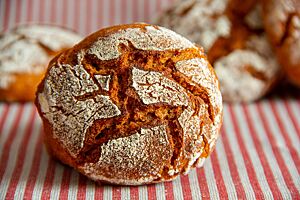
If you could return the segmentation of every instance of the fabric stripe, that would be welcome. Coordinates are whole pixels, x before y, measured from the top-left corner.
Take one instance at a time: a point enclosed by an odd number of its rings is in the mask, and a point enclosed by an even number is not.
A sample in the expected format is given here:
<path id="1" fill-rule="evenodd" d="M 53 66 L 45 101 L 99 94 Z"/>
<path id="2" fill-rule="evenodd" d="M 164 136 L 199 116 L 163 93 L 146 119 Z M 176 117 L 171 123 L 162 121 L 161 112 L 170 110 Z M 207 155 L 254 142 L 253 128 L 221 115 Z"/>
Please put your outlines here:
<path id="1" fill-rule="evenodd" d="M 274 117 L 270 108 L 266 102 L 261 103 L 257 104 L 260 115 L 264 123 L 266 130 L 269 134 L 269 138 L 273 141 L 276 141 L 277 146 L 275 155 L 277 159 L 284 175 L 285 180 L 290 191 L 295 194 L 299 193 L 300 189 L 300 180 L 299 175 L 295 166 L 292 158 L 287 148 L 286 149 L 286 151 L 279 150 L 278 147 L 282 146 L 280 147 L 286 148 L 286 143 L 279 130 L 280 130 L 275 121 Z"/>
<path id="2" fill-rule="evenodd" d="M 29 121 L 29 118 L 26 117 L 26 113 L 30 111 L 30 107 L 27 105 L 22 105 L 18 111 L 19 111 L 17 114 L 13 124 L 12 128 L 2 149 L 3 152 L 1 156 L 0 165 L 0 186 L 1 190 L 0 199 L 4 199 L 6 191 L 7 191 L 9 182 L 10 182 L 12 175 L 14 167 L 17 161 L 17 157 L 18 147 L 20 146 L 22 139 L 22 134 L 25 132 L 26 128 L 25 128 Z"/>
<path id="3" fill-rule="evenodd" d="M 43 131 L 41 127 L 38 139 L 36 142 L 34 150 L 34 155 L 32 163 L 29 174 L 27 177 L 27 180 L 24 193 L 24 199 L 31 199 L 33 195 L 33 192 L 34 188 L 39 172 L 39 168 L 42 162 L 41 161 L 42 144 L 42 139 Z"/>
<path id="4" fill-rule="evenodd" d="M 216 150 L 215 148 L 217 158 L 220 164 L 221 172 L 225 185 L 228 197 L 228 199 L 238 199 L 237 193 L 236 192 L 234 183 L 232 177 L 232 173 L 229 168 L 228 163 L 228 162 L 225 151 L 223 142 L 223 138 L 221 137 L 218 141 L 216 145 Z"/>
<path id="5" fill-rule="evenodd" d="M 6 30 L 5 27 L 4 23 L 5 25 L 5 22 L 3 21 L 7 20 L 7 17 L 5 16 L 7 12 L 7 7 L 6 2 L 7 1 L 3 0 L 1 1 L 0 2 L 0 24 L 1 32 Z"/>
<path id="6" fill-rule="evenodd" d="M 44 182 L 46 178 L 47 168 L 48 168 L 49 156 L 44 146 L 44 144 L 41 148 L 40 164 L 38 172 L 38 175 L 36 179 L 35 185 L 33 185 L 33 191 L 32 196 L 38 199 L 41 199 L 42 194 L 43 190 Z M 42 143 L 38 144 L 41 145 Z"/>
<path id="7" fill-rule="evenodd" d="M 266 156 L 266 160 L 267 160 L 270 166 L 272 174 L 274 175 L 274 178 L 279 189 L 284 199 L 292 198 L 291 197 L 280 170 L 280 166 L 276 159 L 274 154 L 275 154 L 273 146 L 271 145 L 271 141 L 268 135 L 268 132 L 265 130 L 261 120 L 258 114 L 259 114 L 255 107 L 255 105 L 250 105 L 248 110 L 245 111 L 245 113 L 249 113 L 249 115 L 252 121 L 253 121 L 253 125 L 255 129 L 255 132 L 257 132 L 257 136 L 260 141 L 262 141 L 263 145 L 262 146 Z"/>
<path id="8" fill-rule="evenodd" d="M 299 118 L 300 120 L 300 103 L 299 103 L 296 101 L 289 101 L 289 104 L 291 108 L 291 111 L 296 118 L 297 119 L 300 121 Z M 298 126 L 300 126 L 299 124 L 300 122 L 296 124 L 298 124 Z"/>
<path id="9" fill-rule="evenodd" d="M 217 186 L 218 190 L 220 194 L 220 198 L 223 199 L 228 199 L 228 196 L 224 181 L 222 176 L 220 167 L 219 162 L 217 158 L 217 153 L 218 152 L 214 151 L 213 152 L 210 156 L 212 164 L 213 171 L 214 173 Z"/>
<path id="10" fill-rule="evenodd" d="M 10 157 L 11 149 L 10 149 L 13 143 L 15 147 L 15 143 L 16 141 L 17 143 L 18 138 L 14 142 L 14 139 L 18 132 L 21 131 L 19 124 L 21 124 L 21 120 L 23 120 L 22 125 L 24 125 L 24 120 L 26 119 L 21 119 L 24 108 L 24 104 L 22 104 L 18 109 L 15 115 L 14 120 L 11 127 L 10 127 L 9 131 L 6 131 L 5 128 L 7 127 L 5 127 L 2 135 L 1 136 L 1 141 L 5 142 L 4 144 L 0 143 L 1 144 L 0 149 L 1 147 L 1 153 L 0 151 L 1 156 L 0 165 L 0 183 L 2 183 L 2 179 L 6 169 L 9 157 Z M 7 138 L 4 137 L 7 136 Z"/>
<path id="11" fill-rule="evenodd" d="M 300 143 L 294 131 L 292 124 L 289 124 L 289 121 L 285 120 L 287 119 L 287 116 L 281 116 L 285 114 L 285 112 L 282 112 L 278 111 L 278 103 L 276 107 L 274 101 L 271 101 L 270 104 L 273 116 L 274 116 L 279 127 L 280 132 L 283 137 L 287 147 L 288 148 L 293 160 L 295 164 L 295 166 L 298 166 L 298 173 L 300 173 L 300 162 L 299 155 L 297 151 L 298 148 L 299 150 L 300 144 Z"/>
<path id="12" fill-rule="evenodd" d="M 123 0 L 111 0 L 114 2 L 113 6 L 114 14 L 115 12 L 114 19 L 114 24 L 121 24 L 121 18 L 122 14 L 124 11 L 124 9 L 121 9 L 121 1 Z"/>
<path id="13" fill-rule="evenodd" d="M 214 175 L 213 169 L 212 166 L 211 160 L 209 157 L 206 161 L 204 168 L 207 184 L 208 185 L 208 189 L 210 194 L 210 198 L 215 200 L 219 200 L 220 198 L 216 182 Z"/>
<path id="14" fill-rule="evenodd" d="M 32 132 L 34 128 L 34 123 L 36 115 L 36 112 L 34 108 L 32 108 L 28 123 L 22 138 L 21 144 L 19 146 L 17 158 L 16 163 L 14 168 L 13 167 L 12 165 L 8 165 L 11 166 L 9 167 L 14 169 L 11 177 L 8 188 L 6 198 L 8 199 L 12 199 L 14 196 L 18 183 L 20 179 L 21 173 L 22 175 L 24 161 L 27 154 L 28 149 L 27 148 L 29 141 L 33 140 L 32 139 Z"/>
<path id="15" fill-rule="evenodd" d="M 12 10 L 10 12 L 8 27 L 6 28 L 11 29 L 16 25 L 16 14 L 17 16 L 16 9 L 16 0 L 10 0 L 10 8 L 8 9 Z"/>
<path id="16" fill-rule="evenodd" d="M 246 165 L 245 159 L 242 151 L 238 141 L 237 140 L 237 134 L 233 127 L 233 123 L 230 116 L 227 104 L 224 108 L 224 119 L 223 123 L 224 131 L 225 134 L 223 134 L 224 138 L 228 141 L 224 141 L 224 145 L 228 143 L 232 152 L 232 156 L 235 162 L 241 182 L 242 188 L 241 187 L 237 195 L 241 194 L 243 195 L 244 191 L 246 199 L 255 199 L 255 195 L 251 184 L 249 178 Z"/>
<path id="17" fill-rule="evenodd" d="M 244 123 L 248 121 L 247 120 L 243 114 L 242 106 L 238 105 L 239 106 L 233 106 L 233 110 L 235 114 L 235 118 L 237 121 L 238 126 L 239 124 L 239 129 L 247 151 L 252 162 L 254 167 L 255 175 L 257 179 L 259 186 L 261 189 L 263 197 L 259 197 L 257 198 L 272 199 L 273 195 L 269 186 L 269 183 L 272 188 L 272 190 L 276 195 L 280 199 L 281 195 L 277 188 L 276 184 L 273 184 L 274 179 L 273 179 L 268 182 L 266 177 L 265 172 L 270 170 L 268 165 L 264 162 L 265 157 L 262 151 L 261 152 L 260 143 L 256 140 L 253 130 L 252 131 L 250 126 L 249 128 L 249 123 Z M 272 174 L 268 174 L 269 177 L 272 177 Z"/>
<path id="18" fill-rule="evenodd" d="M 5 1 L 4 17 L 3 24 L 3 30 L 8 30 L 10 27 L 11 11 L 12 6 L 10 5 L 11 3 L 11 1 Z"/>
<path id="19" fill-rule="evenodd" d="M 52 17 L 51 12 L 52 10 L 48 8 L 51 8 L 53 4 L 53 2 L 51 1 L 43 1 L 43 4 L 40 6 L 43 6 L 41 10 L 43 11 L 40 13 L 40 17 L 43 22 L 47 24 L 48 23 L 52 23 L 50 22 L 55 23 L 51 21 Z"/>
<path id="20" fill-rule="evenodd" d="M 106 0 L 99 0 L 98 2 L 98 6 L 100 10 L 100 11 L 97 12 L 97 29 L 103 28 L 104 26 L 104 1 Z"/>
<path id="21" fill-rule="evenodd" d="M 190 184 L 188 175 L 181 175 L 180 178 L 181 180 L 182 194 L 184 198 L 184 199 L 188 200 L 192 199 L 191 192 L 191 186 Z"/>
<path id="22" fill-rule="evenodd" d="M 0 139 L 1 137 L 2 131 L 5 123 L 7 119 L 9 111 L 10 111 L 10 106 L 7 104 L 3 105 L 1 105 L 2 110 L 1 111 L 0 127 Z"/>
<path id="23" fill-rule="evenodd" d="M 77 171 L 73 170 L 71 172 L 71 176 L 70 183 L 68 191 L 68 199 L 71 200 L 76 199 L 77 197 L 78 189 L 79 173 Z"/>
<path id="24" fill-rule="evenodd" d="M 38 22 L 39 20 L 39 12 L 40 0 L 33 0 L 32 15 L 32 21 L 34 22 Z"/>
<path id="25" fill-rule="evenodd" d="M 27 1 L 25 0 L 21 0 L 21 10 L 20 19 L 20 23 L 22 23 L 22 24 L 26 22 L 27 20 L 26 21 L 27 12 L 28 8 L 27 10 Z"/>
<path id="26" fill-rule="evenodd" d="M 68 199 L 68 191 L 70 183 L 71 174 L 72 170 L 70 167 L 65 166 L 64 169 L 64 171 L 62 177 L 60 192 L 59 199 Z"/>
<path id="27" fill-rule="evenodd" d="M 116 186 L 112 187 L 112 197 L 114 200 L 117 199 L 121 199 L 121 187 L 119 186 Z"/>
<path id="28" fill-rule="evenodd" d="M 75 17 L 73 16 L 75 15 L 74 8 L 74 1 L 72 0 L 65 0 L 67 1 L 67 5 L 66 12 L 68 12 L 64 15 L 67 15 L 67 24 L 66 22 L 67 27 L 78 32 L 78 31 L 73 24 L 74 24 Z"/>
<path id="29" fill-rule="evenodd" d="M 261 179 L 262 177 L 267 179 L 267 183 L 266 184 L 264 179 L 264 184 L 264 192 L 269 191 L 271 190 L 272 194 L 269 195 L 268 198 L 280 197 L 283 198 L 282 194 L 285 192 L 279 187 L 280 183 L 278 183 L 277 179 L 274 174 L 275 170 L 273 169 L 276 164 L 276 163 L 268 161 L 270 156 L 270 149 L 267 149 L 266 141 L 266 137 L 264 137 L 265 133 L 260 133 L 255 129 L 257 124 L 254 123 L 250 117 L 249 110 L 249 106 L 243 106 L 243 111 L 246 118 L 247 123 L 249 127 L 249 134 L 251 134 L 253 138 L 254 144 L 258 154 L 258 158 L 260 158 L 261 163 L 263 167 L 264 173 L 260 172 L 262 175 L 259 176 Z M 269 185 L 270 189 L 265 187 L 268 187 Z"/>
<path id="30" fill-rule="evenodd" d="M 131 0 L 132 2 L 132 14 L 133 12 L 132 18 L 133 16 L 132 22 L 138 22 L 139 20 L 139 19 L 138 4 L 139 0 Z"/>
<path id="31" fill-rule="evenodd" d="M 183 199 L 182 187 L 181 182 L 181 176 L 179 176 L 174 180 L 172 181 L 173 187 L 173 189 L 174 199 L 179 200 Z"/>
<path id="32" fill-rule="evenodd" d="M 110 186 L 104 186 L 103 198 L 104 200 L 108 200 L 112 199 L 112 187 Z"/>
<path id="33" fill-rule="evenodd" d="M 157 197 L 156 195 L 157 200 L 164 200 L 166 199 L 165 192 L 164 183 L 157 183 L 159 184 L 155 184 L 155 186 Z"/>
<path id="34" fill-rule="evenodd" d="M 104 187 L 99 185 L 96 183 L 95 184 L 95 194 L 94 199 L 97 200 L 103 200 L 103 197 Z"/>
<path id="35" fill-rule="evenodd" d="M 51 188 L 50 199 L 58 199 L 60 192 L 61 184 L 62 180 L 63 170 L 64 169 L 63 166 L 58 163 L 56 163 L 55 166 L 55 171 L 53 179 L 53 182 Z"/>
<path id="36" fill-rule="evenodd" d="M 121 0 L 120 5 L 121 3 L 121 12 L 122 10 L 121 17 L 121 22 L 119 23 L 123 24 L 130 23 L 132 20 L 132 7 L 131 0 Z"/>
<path id="37" fill-rule="evenodd" d="M 94 29 L 94 28 L 96 25 L 95 21 L 97 20 L 95 18 L 97 10 L 98 9 L 96 3 L 98 1 L 94 0 L 90 0 L 86 2 L 87 6 L 86 4 L 86 9 L 85 13 L 89 13 L 89 15 L 86 15 L 86 21 L 84 22 L 86 25 L 85 29 L 86 33 L 86 35 L 89 35 Z"/>
<path id="38" fill-rule="evenodd" d="M 87 6 L 87 2 L 86 0 L 84 1 L 79 1 L 77 8 L 79 20 L 79 23 L 77 27 L 77 31 L 78 29 L 80 34 L 81 33 L 84 37 L 85 36 L 88 34 L 87 31 L 85 27 L 85 23 L 88 23 L 86 22 L 90 20 L 87 20 L 87 12 L 85 12 Z"/>
<path id="39" fill-rule="evenodd" d="M 27 0 L 27 10 L 28 8 L 27 13 L 26 20 L 27 22 L 31 22 L 32 21 L 33 7 L 32 9 L 33 4 L 33 0 Z"/>
<path id="40" fill-rule="evenodd" d="M 144 196 L 148 197 L 149 200 L 153 200 L 157 199 L 156 195 L 157 197 L 156 191 L 155 184 L 149 184 L 151 185 L 147 185 L 146 190 L 147 188 L 147 194 Z M 158 195 L 160 195 L 159 193 Z"/>
<path id="41" fill-rule="evenodd" d="M 282 145 L 286 147 L 286 149 L 289 149 L 289 146 L 291 142 L 287 142 L 288 138 L 286 135 L 287 134 L 285 129 L 284 129 L 282 125 L 280 129 L 280 125 L 283 122 L 280 122 L 276 121 L 276 116 L 277 114 L 273 115 L 272 110 L 271 103 L 263 101 L 259 106 L 259 108 L 262 108 L 264 112 L 262 112 L 263 115 L 268 117 L 264 118 L 268 121 L 269 128 L 273 131 L 270 132 L 274 138 L 281 141 L 283 143 L 279 144 Z M 287 168 L 288 168 L 292 178 L 293 178 L 295 183 L 297 183 L 296 185 L 298 189 L 299 192 L 300 190 L 300 179 L 296 179 L 297 174 L 299 178 L 299 174 L 297 170 L 296 164 L 293 163 L 293 155 L 299 160 L 298 156 L 296 151 L 294 152 L 295 154 L 290 153 L 290 151 L 280 151 L 281 155 L 281 159 L 282 157 L 284 161 L 284 163 L 288 163 Z M 296 163 L 298 164 L 298 160 Z M 279 131 L 282 130 L 283 132 Z"/>
<path id="42" fill-rule="evenodd" d="M 202 199 L 200 191 L 200 189 L 197 178 L 197 174 L 195 169 L 191 169 L 191 170 L 188 175 L 189 180 L 191 189 L 191 196 L 193 200 L 200 200 Z"/>
<path id="43" fill-rule="evenodd" d="M 238 167 L 236 163 L 235 158 L 236 158 L 230 147 L 230 143 L 229 143 L 227 135 L 228 135 L 227 130 L 224 125 L 221 132 L 221 144 L 223 144 L 226 157 L 228 159 L 228 163 L 230 171 L 235 187 L 237 194 L 238 199 L 245 199 L 246 197 L 246 196 L 242 182 L 239 174 Z M 224 121 L 226 121 L 225 118 Z"/>
<path id="44" fill-rule="evenodd" d="M 299 140 L 300 136 L 300 126 L 298 122 L 297 124 L 297 119 L 298 119 L 300 118 L 296 117 L 295 112 L 294 114 L 292 106 L 294 102 L 292 101 L 288 102 L 287 100 L 284 100 L 284 106 L 287 111 L 287 112 L 289 116 L 289 120 L 291 120 L 291 122 L 292 122 Z M 300 120 L 299 121 L 300 123 Z"/>
<path id="45" fill-rule="evenodd" d="M 200 187 L 201 193 L 202 198 L 205 199 L 209 199 L 210 197 L 210 195 L 207 182 L 206 179 L 204 168 L 199 169 L 195 170 L 197 171 L 197 175 L 198 181 Z"/>
<path id="46" fill-rule="evenodd" d="M 87 178 L 81 174 L 79 174 L 78 186 L 76 187 L 78 187 L 77 194 L 77 199 L 85 199 L 86 197 L 86 192 L 87 182 Z"/>
<path id="47" fill-rule="evenodd" d="M 164 192 L 166 200 L 173 200 L 174 198 L 173 189 L 172 185 L 173 186 L 172 182 L 165 182 L 164 184 L 165 194 Z"/>
<path id="48" fill-rule="evenodd" d="M 87 178 L 86 189 L 86 199 L 89 200 L 93 200 L 95 197 L 95 182 L 91 181 L 93 180 L 88 180 Z"/>
<path id="49" fill-rule="evenodd" d="M 121 199 L 124 200 L 129 200 L 130 198 L 130 187 L 122 187 L 121 190 Z"/>
<path id="50" fill-rule="evenodd" d="M 50 197 L 52 189 L 54 178 L 55 176 L 56 162 L 50 157 L 49 156 L 46 175 L 43 186 L 42 194 L 41 198 L 44 199 L 50 199 Z"/>
<path id="51" fill-rule="evenodd" d="M 138 191 L 138 197 L 137 195 L 136 199 L 144 200 L 147 200 L 148 199 L 148 195 L 147 186 L 145 185 L 141 185 L 143 186 L 139 186 L 138 189 L 139 193 Z"/>
<path id="52" fill-rule="evenodd" d="M 16 0 L 16 5 L 15 6 L 16 8 L 15 13 L 16 11 L 15 24 L 18 24 L 20 22 L 21 18 L 21 5 L 22 1 L 20 0 Z"/>
<path id="53" fill-rule="evenodd" d="M 237 118 L 236 120 L 235 114 L 232 109 L 234 108 L 232 106 L 228 106 L 229 115 L 230 115 L 233 125 L 234 131 L 236 135 L 237 140 L 241 150 L 242 155 L 246 161 L 250 161 L 250 156 L 245 147 L 246 144 L 244 142 L 241 136 L 241 134 L 242 134 L 238 125 Z M 247 162 L 246 167 L 248 174 L 249 179 L 252 187 L 255 192 L 254 194 L 255 194 L 256 199 L 262 198 L 263 196 L 262 189 L 259 184 L 257 174 L 255 173 L 254 166 L 252 162 Z"/>
<path id="54" fill-rule="evenodd" d="M 131 188 L 130 189 L 130 198 L 133 199 L 138 199 L 139 195 L 139 189 L 141 188 L 137 187 L 133 187 Z"/>

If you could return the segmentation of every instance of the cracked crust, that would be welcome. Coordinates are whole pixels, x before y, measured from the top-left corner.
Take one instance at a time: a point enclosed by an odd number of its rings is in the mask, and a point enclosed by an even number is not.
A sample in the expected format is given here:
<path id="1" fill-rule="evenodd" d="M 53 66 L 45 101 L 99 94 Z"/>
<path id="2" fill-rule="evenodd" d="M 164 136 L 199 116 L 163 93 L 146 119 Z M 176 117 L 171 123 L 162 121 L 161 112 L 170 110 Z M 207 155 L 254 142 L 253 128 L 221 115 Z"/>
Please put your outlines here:
<path id="1" fill-rule="evenodd" d="M 65 163 L 73 167 L 95 181 L 117 184 L 137 185 L 171 180 L 183 173 L 187 173 L 191 167 L 201 166 L 204 160 L 211 152 L 218 137 L 222 119 L 222 99 L 217 78 L 201 49 L 197 47 L 181 36 L 165 28 L 144 24 L 131 24 L 112 27 L 98 31 L 85 39 L 73 48 L 62 53 L 50 62 L 48 71 L 37 92 L 36 104 L 44 123 L 46 138 L 46 144 L 50 153 Z"/>
<path id="2" fill-rule="evenodd" d="M 59 27 L 47 25 L 21 25 L 10 31 L 1 35 L 0 36 L 0 100 L 13 101 L 24 101 L 33 100 L 36 89 L 37 86 L 45 72 L 47 64 L 54 55 L 59 52 L 72 46 L 82 38 L 80 36 L 68 30 Z"/>
<path id="3" fill-rule="evenodd" d="M 264 22 L 266 29 L 266 31 L 272 43 L 273 47 L 276 51 L 277 57 L 287 76 L 290 81 L 299 87 L 300 87 L 300 58 L 299 54 L 300 44 L 300 2 L 296 0 L 264 0 L 263 2 L 264 16 Z"/>
<path id="4" fill-rule="evenodd" d="M 208 56 L 208 60 L 212 63 L 221 82 L 221 90 L 225 101 L 230 102 L 248 102 L 257 100 L 270 91 L 280 77 L 281 71 L 278 65 L 266 38 L 263 33 L 263 29 L 261 15 L 261 7 L 256 0 L 245 1 L 237 0 L 189 0 L 185 1 L 179 1 L 166 11 L 158 18 L 157 23 L 173 29 L 177 31 L 198 44 L 203 46 Z M 246 56 L 251 55 L 252 61 Z M 262 80 L 261 75 L 266 78 Z M 247 59 L 240 59 L 245 56 Z M 266 50 L 266 52 L 260 50 Z"/>

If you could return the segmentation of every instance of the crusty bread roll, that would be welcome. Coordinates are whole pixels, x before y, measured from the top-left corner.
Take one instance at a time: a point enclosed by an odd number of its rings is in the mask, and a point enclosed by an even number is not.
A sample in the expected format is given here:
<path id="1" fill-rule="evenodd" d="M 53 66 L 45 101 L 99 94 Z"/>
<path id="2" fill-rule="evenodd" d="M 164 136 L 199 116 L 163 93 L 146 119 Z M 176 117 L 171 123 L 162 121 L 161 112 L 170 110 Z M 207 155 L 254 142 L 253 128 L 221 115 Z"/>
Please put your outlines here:
<path id="1" fill-rule="evenodd" d="M 46 76 L 38 87 L 36 102 L 37 107 L 43 121 L 45 133 L 45 141 L 50 153 L 63 162 L 69 165 L 95 181 L 129 185 L 137 185 L 171 180 L 182 173 L 187 173 L 191 167 L 201 166 L 212 150 L 218 137 L 222 119 L 222 100 L 218 81 L 212 68 L 201 49 L 183 37 L 165 28 L 144 24 L 133 24 L 110 27 L 99 31 L 89 36 L 74 47 L 62 53 L 50 62 Z"/>
<path id="2" fill-rule="evenodd" d="M 300 0 L 263 0 L 263 8 L 264 12 L 263 16 L 267 34 L 272 43 L 275 50 L 280 63 L 284 70 L 289 80 L 300 88 Z"/>
<path id="3" fill-rule="evenodd" d="M 248 102 L 257 100 L 269 92 L 281 76 L 281 71 L 267 39 L 263 33 L 263 26 L 261 16 L 261 9 L 256 0 L 189 0 L 183 1 L 177 2 L 170 8 L 161 14 L 156 21 L 157 24 L 167 27 L 183 35 L 202 46 L 207 54 L 209 60 L 215 68 L 219 80 L 224 101 L 229 102 Z"/>
<path id="4" fill-rule="evenodd" d="M 63 28 L 51 25 L 21 25 L 8 32 L 4 33 L 0 36 L 0 100 L 9 101 L 30 101 L 34 100 L 36 89 L 44 74 L 48 63 L 57 53 L 72 46 L 81 40 L 81 37 L 73 32 Z"/>

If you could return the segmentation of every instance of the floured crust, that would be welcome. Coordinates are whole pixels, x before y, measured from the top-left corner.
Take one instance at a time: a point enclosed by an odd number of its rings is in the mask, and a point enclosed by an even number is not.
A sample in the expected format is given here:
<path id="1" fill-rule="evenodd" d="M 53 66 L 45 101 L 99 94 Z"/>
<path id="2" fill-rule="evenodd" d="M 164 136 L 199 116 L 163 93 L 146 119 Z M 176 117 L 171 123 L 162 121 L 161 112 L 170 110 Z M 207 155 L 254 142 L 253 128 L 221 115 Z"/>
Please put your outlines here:
<path id="1" fill-rule="evenodd" d="M 82 38 L 73 32 L 59 27 L 47 25 L 20 25 L 9 32 L 5 33 L 0 36 L 0 92 L 1 100 L 14 101 L 34 100 L 34 94 L 38 83 L 41 79 L 45 71 L 47 64 L 52 57 L 57 53 L 72 46 Z"/>
<path id="2" fill-rule="evenodd" d="M 135 185 L 172 180 L 181 173 L 187 173 L 191 167 L 202 165 L 204 160 L 210 153 L 214 146 L 219 133 L 222 119 L 222 99 L 217 79 L 202 50 L 197 47 L 181 36 L 165 28 L 144 24 L 133 24 L 117 26 L 101 30 L 89 36 L 73 48 L 64 52 L 51 61 L 48 71 L 37 92 L 36 104 L 44 123 L 47 147 L 52 154 L 63 162 L 73 167 L 94 180 L 104 182 L 119 184 Z"/>
<path id="3" fill-rule="evenodd" d="M 280 63 L 286 73 L 289 80 L 296 85 L 300 87 L 300 57 L 299 53 L 300 45 L 300 2 L 295 0 L 263 0 L 264 18 L 264 22 L 266 30 L 275 50 Z"/>
<path id="4" fill-rule="evenodd" d="M 189 39 L 203 46 L 205 50 L 208 50 L 215 42 L 219 37 L 225 37 L 229 36 L 231 27 L 232 25 L 228 17 L 229 16 L 224 15 L 229 0 L 188 0 L 184 1 L 178 1 L 170 8 L 157 19 L 156 23 L 163 26 L 168 27 L 173 30 L 185 36 Z"/>
<path id="5" fill-rule="evenodd" d="M 202 45 L 208 56 L 209 61 L 212 63 L 221 82 L 221 90 L 225 101 L 230 102 L 247 102 L 257 100 L 270 91 L 280 77 L 281 72 L 266 37 L 263 34 L 263 27 L 261 15 L 261 5 L 255 0 L 250 1 L 230 0 L 189 0 L 187 1 L 179 1 L 166 11 L 158 18 L 157 23 L 173 29 L 184 35 L 200 45 Z M 257 48 L 252 44 L 258 44 Z M 267 51 L 261 51 L 261 48 Z"/>
<path id="6" fill-rule="evenodd" d="M 273 54 L 271 47 L 267 41 L 266 37 L 263 35 L 261 36 L 251 36 L 246 43 L 244 49 L 238 49 L 233 51 L 229 54 L 216 60 L 215 65 L 216 74 L 219 74 L 219 81 L 222 86 L 221 89 L 222 94 L 225 101 L 236 102 L 244 101 L 244 102 L 257 100 L 268 92 L 271 87 L 277 80 L 281 71 L 276 59 Z"/>

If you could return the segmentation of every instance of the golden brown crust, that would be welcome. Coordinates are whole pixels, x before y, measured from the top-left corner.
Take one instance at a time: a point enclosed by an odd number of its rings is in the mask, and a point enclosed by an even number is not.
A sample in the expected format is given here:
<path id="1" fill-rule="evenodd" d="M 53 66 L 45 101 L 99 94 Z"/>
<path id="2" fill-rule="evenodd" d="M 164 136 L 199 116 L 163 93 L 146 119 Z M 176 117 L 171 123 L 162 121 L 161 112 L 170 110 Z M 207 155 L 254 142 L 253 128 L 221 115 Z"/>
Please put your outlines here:
<path id="1" fill-rule="evenodd" d="M 35 97 L 35 94 L 38 83 L 43 79 L 44 73 L 39 73 L 41 74 L 13 74 L 14 80 L 19 83 L 17 84 L 11 84 L 6 88 L 0 89 L 0 101 L 7 101 L 11 102 L 16 101 L 33 101 Z"/>
<path id="2" fill-rule="evenodd" d="M 36 87 L 44 75 L 47 64 L 54 55 L 70 47 L 80 40 L 80 36 L 70 31 L 60 27 L 48 25 L 26 24 L 28 25 L 19 25 L 10 31 L 0 35 L 0 100 L 7 101 L 32 101 L 35 96 Z"/>
<path id="3" fill-rule="evenodd" d="M 184 35 L 193 41 L 203 46 L 209 60 L 214 67 L 221 83 L 221 90 L 225 101 L 230 102 L 247 102 L 257 100 L 270 91 L 275 84 L 281 77 L 281 71 L 263 32 L 263 27 L 261 21 L 261 9 L 257 0 L 242 1 L 242 0 L 189 0 L 185 1 L 180 1 L 161 15 L 157 22 L 161 25 L 168 27 Z M 259 48 L 252 44 L 259 44 Z"/>
<path id="4" fill-rule="evenodd" d="M 101 30 L 89 36 L 73 48 L 64 52 L 51 61 L 46 76 L 38 88 L 36 102 L 40 114 L 45 125 L 46 142 L 51 153 L 61 160 L 94 180 L 120 184 L 134 185 L 171 180 L 181 173 L 187 173 L 191 167 L 201 164 L 203 159 L 209 155 L 219 134 L 222 115 L 222 102 L 217 79 L 202 50 L 197 47 L 184 38 L 164 28 L 145 24 L 134 24 L 117 26 Z"/>
<path id="5" fill-rule="evenodd" d="M 264 16 L 264 22 L 268 36 L 276 52 L 278 59 L 286 74 L 289 80 L 296 85 L 300 87 L 300 58 L 299 54 L 300 44 L 300 5 L 299 1 L 293 0 L 264 0 L 263 2 Z"/>

